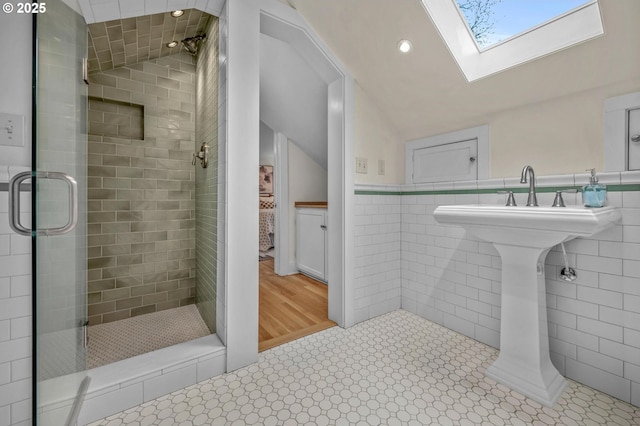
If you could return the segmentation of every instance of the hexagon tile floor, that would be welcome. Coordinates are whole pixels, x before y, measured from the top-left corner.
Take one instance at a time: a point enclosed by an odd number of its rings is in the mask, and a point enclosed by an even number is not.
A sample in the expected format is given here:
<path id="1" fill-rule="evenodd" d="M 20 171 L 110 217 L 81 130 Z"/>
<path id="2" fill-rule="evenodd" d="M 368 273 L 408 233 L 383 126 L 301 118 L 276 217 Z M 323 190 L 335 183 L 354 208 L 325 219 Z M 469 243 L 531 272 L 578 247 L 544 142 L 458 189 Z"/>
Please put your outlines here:
<path id="1" fill-rule="evenodd" d="M 195 304 L 179 307 L 89 327 L 88 368 L 94 368 L 166 347 L 202 337 L 210 334 L 208 327 L 202 318 Z"/>
<path id="2" fill-rule="evenodd" d="M 399 425 L 640 425 L 640 409 L 573 381 L 553 409 L 545 407 L 485 377 L 482 372 L 497 357 L 497 350 L 400 309 L 345 330 L 335 327 L 261 353 L 258 363 L 175 392 L 91 424 L 95 426 L 141 425 Z"/>

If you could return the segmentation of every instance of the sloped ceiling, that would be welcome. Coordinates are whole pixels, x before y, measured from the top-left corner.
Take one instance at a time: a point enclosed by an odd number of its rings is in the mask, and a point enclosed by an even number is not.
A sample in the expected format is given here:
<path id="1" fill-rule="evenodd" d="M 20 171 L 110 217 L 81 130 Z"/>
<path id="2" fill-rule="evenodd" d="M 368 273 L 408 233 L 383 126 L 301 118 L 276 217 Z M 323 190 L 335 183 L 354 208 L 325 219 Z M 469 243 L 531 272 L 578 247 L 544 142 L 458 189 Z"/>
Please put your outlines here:
<path id="1" fill-rule="evenodd" d="M 260 44 L 260 119 L 272 129 L 287 136 L 291 140 L 307 155 L 324 168 L 327 169 L 327 125 L 328 121 L 327 112 L 328 87 L 305 60 L 301 57 L 291 45 L 261 33 Z"/>
<path id="2" fill-rule="evenodd" d="M 174 48 L 170 48 L 165 45 L 174 40 L 180 42 L 185 39 L 203 33 L 207 26 L 211 15 L 194 9 L 187 9 L 182 16 L 175 18 L 169 13 L 160 13 L 149 15 L 89 24 L 88 50 L 89 54 L 89 73 L 101 72 L 122 66 L 135 64 L 144 61 L 178 53 L 182 47 L 180 43 Z"/>
<path id="3" fill-rule="evenodd" d="M 640 30 L 637 19 L 640 15 L 640 0 L 600 0 L 606 34 L 598 38 L 471 83 L 466 81 L 419 0 L 286 0 L 303 16 L 348 68 L 360 86 L 385 114 L 397 130 L 400 142 L 484 123 L 488 115 L 520 106 L 539 102 L 604 86 L 640 79 L 640 50 L 637 46 Z M 411 54 L 403 55 L 396 48 L 398 41 L 405 38 L 412 40 L 413 48 Z"/>

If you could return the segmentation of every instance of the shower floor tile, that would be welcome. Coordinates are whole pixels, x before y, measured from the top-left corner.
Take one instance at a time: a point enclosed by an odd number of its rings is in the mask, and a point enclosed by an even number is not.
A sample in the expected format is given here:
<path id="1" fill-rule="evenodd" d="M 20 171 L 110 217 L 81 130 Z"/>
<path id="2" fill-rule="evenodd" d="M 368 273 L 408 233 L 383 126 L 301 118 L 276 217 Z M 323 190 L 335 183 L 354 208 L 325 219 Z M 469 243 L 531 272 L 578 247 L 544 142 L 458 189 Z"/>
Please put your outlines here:
<path id="1" fill-rule="evenodd" d="M 640 408 L 634 406 L 570 380 L 568 388 L 553 408 L 547 408 L 484 376 L 483 372 L 497 356 L 497 350 L 405 311 L 399 310 L 344 329 L 335 327 L 261 353 L 257 363 L 169 394 L 91 424 L 95 426 L 176 424 L 193 425 L 241 425 L 248 424 L 271 425 L 475 425 L 640 425 Z"/>
<path id="2" fill-rule="evenodd" d="M 89 327 L 88 368 L 94 368 L 166 347 L 181 343 L 211 334 L 195 305 L 190 305 L 181 307 Z"/>

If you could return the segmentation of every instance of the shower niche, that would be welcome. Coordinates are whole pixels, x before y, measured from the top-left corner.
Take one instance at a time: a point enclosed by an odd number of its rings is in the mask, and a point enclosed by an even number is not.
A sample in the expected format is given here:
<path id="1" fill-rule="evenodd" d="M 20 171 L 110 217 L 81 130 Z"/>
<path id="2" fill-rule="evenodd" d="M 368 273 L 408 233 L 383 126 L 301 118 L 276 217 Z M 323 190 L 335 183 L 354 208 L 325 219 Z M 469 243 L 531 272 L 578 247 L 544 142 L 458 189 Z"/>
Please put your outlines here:
<path id="1" fill-rule="evenodd" d="M 108 99 L 93 97 L 89 97 L 89 110 L 88 123 L 89 134 L 97 136 L 120 138 L 128 138 L 132 140 L 144 140 L 144 106 L 142 105 Z"/>

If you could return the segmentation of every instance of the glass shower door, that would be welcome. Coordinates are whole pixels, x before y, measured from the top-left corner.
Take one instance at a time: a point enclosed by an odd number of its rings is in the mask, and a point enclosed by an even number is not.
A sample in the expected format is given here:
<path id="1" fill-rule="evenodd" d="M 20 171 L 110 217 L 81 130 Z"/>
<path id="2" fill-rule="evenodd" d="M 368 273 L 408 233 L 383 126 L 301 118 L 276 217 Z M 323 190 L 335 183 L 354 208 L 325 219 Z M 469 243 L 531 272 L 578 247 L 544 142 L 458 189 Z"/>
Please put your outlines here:
<path id="1" fill-rule="evenodd" d="M 34 178 L 33 223 L 34 252 L 35 308 L 34 356 L 35 360 L 34 417 L 40 425 L 74 424 L 89 382 L 86 372 L 87 270 L 87 193 L 87 132 L 86 127 L 87 91 L 84 60 L 87 48 L 87 28 L 84 18 L 60 0 L 47 0 L 46 12 L 36 16 L 34 40 L 34 121 L 33 174 Z"/>

